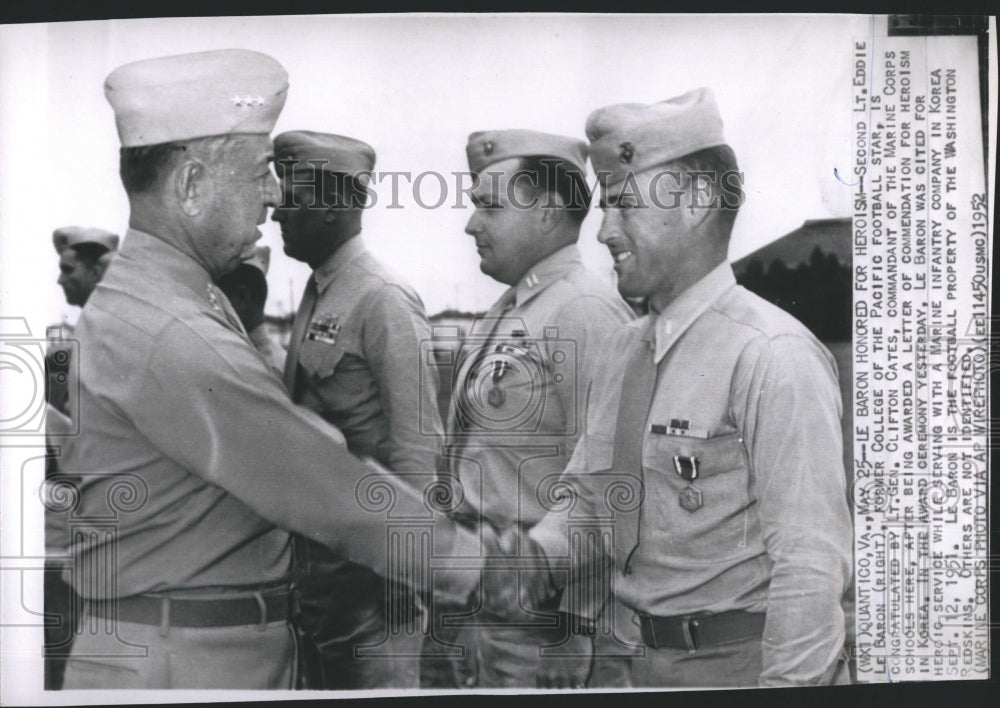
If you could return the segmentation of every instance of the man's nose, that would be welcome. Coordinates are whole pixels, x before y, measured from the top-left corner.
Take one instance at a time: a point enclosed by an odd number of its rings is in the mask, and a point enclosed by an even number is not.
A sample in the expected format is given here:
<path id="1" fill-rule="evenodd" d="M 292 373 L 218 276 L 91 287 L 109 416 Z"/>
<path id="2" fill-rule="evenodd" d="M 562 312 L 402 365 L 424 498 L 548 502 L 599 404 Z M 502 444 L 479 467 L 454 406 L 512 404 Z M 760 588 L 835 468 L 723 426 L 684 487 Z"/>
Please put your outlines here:
<path id="1" fill-rule="evenodd" d="M 616 224 L 617 216 L 613 210 L 609 210 L 603 214 L 601 225 L 597 234 L 597 240 L 606 246 L 610 241 L 619 232 Z"/>

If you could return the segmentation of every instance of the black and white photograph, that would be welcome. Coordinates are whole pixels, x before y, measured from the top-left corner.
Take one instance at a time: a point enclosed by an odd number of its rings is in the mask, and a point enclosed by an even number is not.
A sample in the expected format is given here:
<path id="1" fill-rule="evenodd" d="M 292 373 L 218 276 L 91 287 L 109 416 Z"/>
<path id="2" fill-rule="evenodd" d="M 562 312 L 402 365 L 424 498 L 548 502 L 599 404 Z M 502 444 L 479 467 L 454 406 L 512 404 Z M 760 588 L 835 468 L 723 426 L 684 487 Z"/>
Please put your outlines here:
<path id="1" fill-rule="evenodd" d="M 6 703 L 28 705 L 422 695 L 813 687 L 990 679 L 989 396 L 997 75 L 996 18 L 966 15 L 506 14 L 420 13 L 116 19 L 0 25 L 0 547 L 0 683 Z"/>

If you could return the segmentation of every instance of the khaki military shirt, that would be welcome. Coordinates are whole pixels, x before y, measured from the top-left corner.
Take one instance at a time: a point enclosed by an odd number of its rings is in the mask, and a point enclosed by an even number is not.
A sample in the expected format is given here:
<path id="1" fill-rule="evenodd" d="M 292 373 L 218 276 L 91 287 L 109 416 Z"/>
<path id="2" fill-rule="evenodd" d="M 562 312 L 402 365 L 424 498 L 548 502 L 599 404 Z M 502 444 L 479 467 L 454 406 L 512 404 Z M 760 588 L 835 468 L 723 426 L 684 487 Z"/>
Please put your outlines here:
<path id="1" fill-rule="evenodd" d="M 290 354 L 297 354 L 293 399 L 318 414 L 342 431 L 350 450 L 356 454 L 371 456 L 394 471 L 434 472 L 443 436 L 442 425 L 437 408 L 437 373 L 422 357 L 422 349 L 428 352 L 431 333 L 422 302 L 414 290 L 399 277 L 371 256 L 358 235 L 345 243 L 312 274 L 318 296 L 311 313 L 300 312 L 296 317 L 308 319 L 308 324 L 297 322 L 292 331 L 302 332 L 303 339 L 290 349 Z M 309 336 L 322 326 L 322 335 Z"/>
<path id="2" fill-rule="evenodd" d="M 616 569 L 614 590 L 620 600 L 635 611 L 661 616 L 742 610 L 767 613 L 763 644 L 762 685 L 817 683 L 835 663 L 845 638 L 842 600 L 852 575 L 852 530 L 842 458 L 841 403 L 835 362 L 829 352 L 797 320 L 735 284 L 729 263 L 724 263 L 659 313 L 634 322 L 607 349 L 591 391 L 586 430 L 567 469 L 567 480 L 578 474 L 581 485 L 612 468 L 623 368 L 637 346 L 650 346 L 644 336 L 654 316 L 654 358 L 659 361 L 658 382 L 644 430 L 642 454 L 642 498 L 638 527 L 638 545 L 625 568 Z M 551 557 L 567 557 L 565 514 L 553 512 L 531 532 Z M 582 492 L 572 515 L 585 517 L 609 511 L 600 484 Z M 698 476 L 691 482 L 682 478 L 676 462 L 697 458 Z"/>
<path id="3" fill-rule="evenodd" d="M 474 323 L 459 352 L 455 390 L 449 413 L 449 457 L 451 473 L 460 481 L 466 507 L 500 526 L 512 523 L 535 524 L 545 513 L 539 495 L 545 495 L 546 482 L 555 480 L 568 463 L 582 429 L 584 397 L 592 359 L 602 350 L 611 333 L 632 319 L 633 314 L 614 289 L 584 268 L 577 246 L 571 244 L 539 262 L 482 318 Z"/>
<path id="4" fill-rule="evenodd" d="M 80 344 L 79 377 L 70 377 L 71 396 L 79 395 L 80 434 L 67 440 L 63 472 L 81 477 L 80 502 L 72 517 L 75 590 L 85 598 L 121 597 L 149 591 L 249 587 L 283 579 L 290 569 L 289 529 L 314 538 L 349 559 L 383 573 L 414 573 L 409 563 L 388 562 L 386 515 L 424 520 L 433 527 L 434 553 L 478 556 L 478 542 L 440 515 L 431 515 L 421 496 L 385 473 L 362 464 L 347 452 L 337 431 L 313 412 L 293 404 L 282 382 L 255 351 L 229 305 L 202 266 L 168 242 L 131 228 L 120 252 L 89 301 L 75 332 Z"/>

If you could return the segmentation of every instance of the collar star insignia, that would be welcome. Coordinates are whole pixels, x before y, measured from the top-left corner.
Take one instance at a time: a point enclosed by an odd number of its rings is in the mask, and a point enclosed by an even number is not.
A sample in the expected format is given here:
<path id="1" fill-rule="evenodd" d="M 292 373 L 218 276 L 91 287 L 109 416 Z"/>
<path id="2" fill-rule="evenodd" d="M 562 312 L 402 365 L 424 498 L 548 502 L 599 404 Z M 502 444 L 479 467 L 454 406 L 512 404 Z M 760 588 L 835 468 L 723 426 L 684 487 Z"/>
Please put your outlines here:
<path id="1" fill-rule="evenodd" d="M 264 98 L 260 95 L 254 96 L 240 96 L 236 95 L 230 99 L 236 108 L 248 107 L 255 108 L 264 105 L 266 102 Z"/>

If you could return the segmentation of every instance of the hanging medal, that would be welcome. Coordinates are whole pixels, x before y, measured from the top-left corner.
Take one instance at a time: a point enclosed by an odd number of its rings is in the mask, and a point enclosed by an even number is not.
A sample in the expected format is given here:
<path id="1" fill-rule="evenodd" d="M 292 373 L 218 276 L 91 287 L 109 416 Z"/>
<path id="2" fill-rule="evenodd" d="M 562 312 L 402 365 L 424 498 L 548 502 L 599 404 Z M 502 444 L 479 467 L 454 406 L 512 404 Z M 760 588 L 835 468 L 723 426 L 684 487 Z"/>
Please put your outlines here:
<path id="1" fill-rule="evenodd" d="M 682 508 L 691 513 L 700 509 L 703 503 L 702 492 L 691 484 L 698 478 L 699 458 L 694 456 L 674 455 L 673 460 L 676 473 L 689 484 L 679 492 L 679 503 Z"/>
<path id="2" fill-rule="evenodd" d="M 498 359 L 493 362 L 493 369 L 491 378 L 493 386 L 487 393 L 487 402 L 496 409 L 503 405 L 506 399 L 506 395 L 500 387 L 500 383 L 509 365 L 504 359 Z"/>

